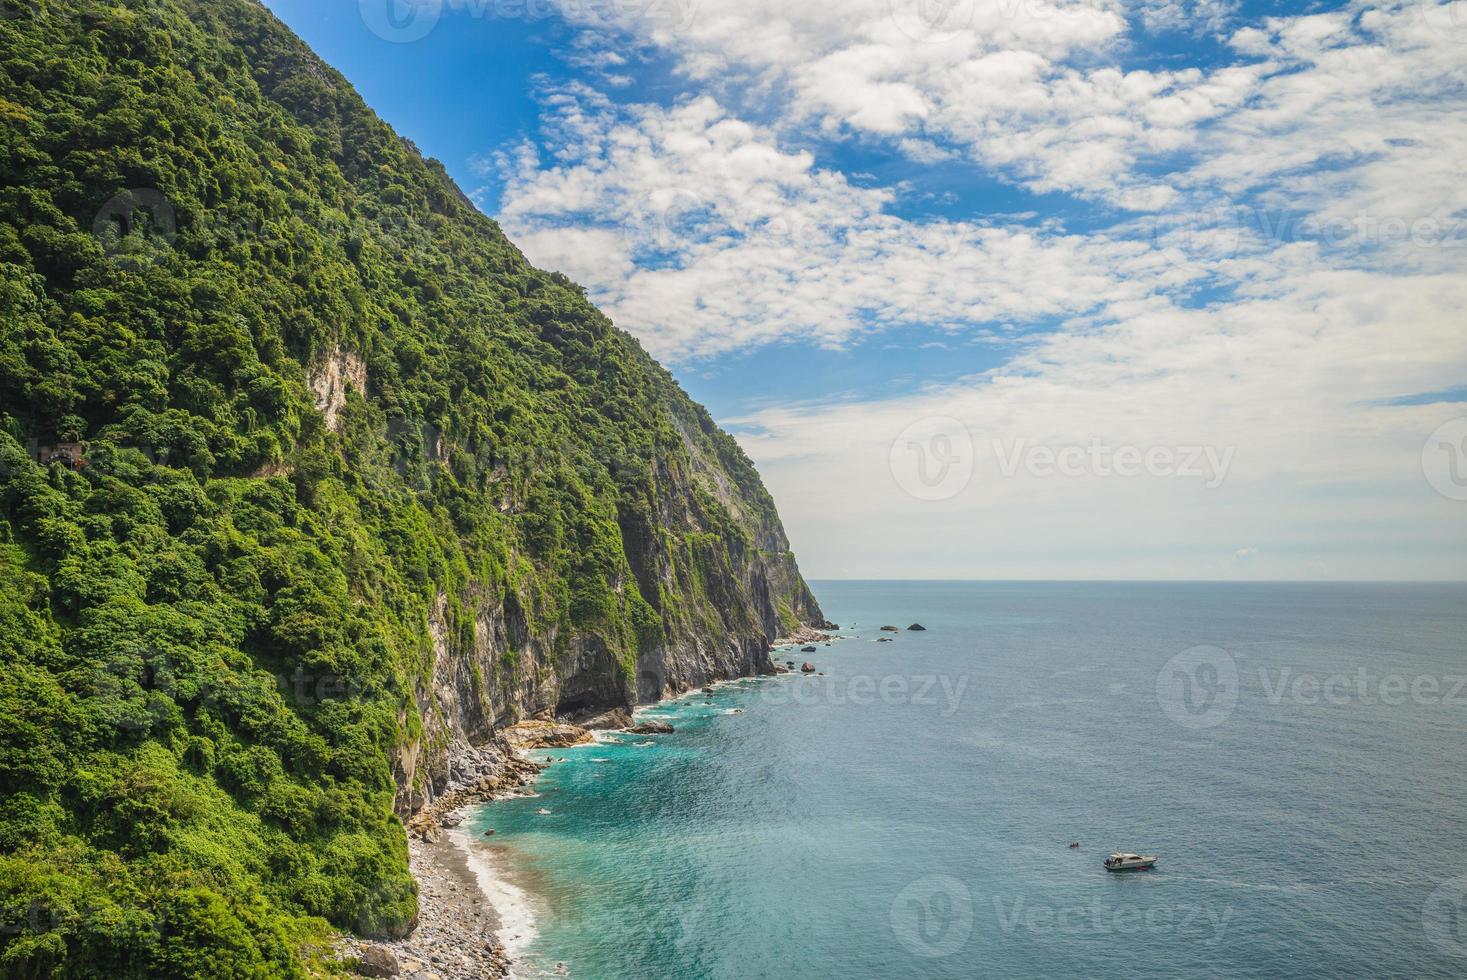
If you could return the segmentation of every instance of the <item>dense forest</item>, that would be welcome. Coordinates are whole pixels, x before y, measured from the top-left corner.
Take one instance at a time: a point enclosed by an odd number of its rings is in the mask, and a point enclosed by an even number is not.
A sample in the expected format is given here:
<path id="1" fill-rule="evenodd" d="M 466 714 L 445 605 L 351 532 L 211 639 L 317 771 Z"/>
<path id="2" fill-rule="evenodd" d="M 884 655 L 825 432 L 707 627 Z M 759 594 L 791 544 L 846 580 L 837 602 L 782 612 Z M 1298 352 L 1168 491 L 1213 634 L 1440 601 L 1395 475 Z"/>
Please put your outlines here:
<path id="1" fill-rule="evenodd" d="M 536 270 L 431 162 L 374 116 L 347 83 L 253 0 L 0 0 L 0 910 L 0 973 L 7 977 L 295 977 L 322 970 L 332 933 L 400 934 L 416 915 L 402 816 L 433 787 L 427 767 L 403 771 L 404 747 L 444 742 L 467 729 L 435 707 L 433 677 L 454 657 L 485 728 L 532 710 L 607 707 L 733 667 L 719 636 L 762 656 L 771 636 L 820 614 L 795 568 L 771 501 L 745 455 L 642 349 L 563 276 Z"/>

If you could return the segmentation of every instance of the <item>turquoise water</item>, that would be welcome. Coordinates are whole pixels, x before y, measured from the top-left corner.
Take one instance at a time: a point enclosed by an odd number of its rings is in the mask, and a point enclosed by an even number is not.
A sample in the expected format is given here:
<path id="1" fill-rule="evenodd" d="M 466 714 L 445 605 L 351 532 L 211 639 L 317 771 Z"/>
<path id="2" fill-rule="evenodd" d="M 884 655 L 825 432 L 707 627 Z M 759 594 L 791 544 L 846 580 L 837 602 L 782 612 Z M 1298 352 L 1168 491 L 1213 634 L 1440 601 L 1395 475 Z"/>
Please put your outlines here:
<path id="1" fill-rule="evenodd" d="M 1425 585 L 816 583 L 825 612 L 860 637 L 792 659 L 815 661 L 825 677 L 782 677 L 721 686 L 709 707 L 700 695 L 650 710 L 677 726 L 677 734 L 555 751 L 536 798 L 496 803 L 473 817 L 537 896 L 540 932 L 521 962 L 527 976 L 565 961 L 571 976 L 587 978 L 1248 977 L 1467 977 L 1467 687 L 1467 587 Z M 1114 876 L 1099 864 L 1116 847 L 1161 855 L 1156 871 Z M 927 633 L 877 634 L 877 625 L 926 624 Z"/>

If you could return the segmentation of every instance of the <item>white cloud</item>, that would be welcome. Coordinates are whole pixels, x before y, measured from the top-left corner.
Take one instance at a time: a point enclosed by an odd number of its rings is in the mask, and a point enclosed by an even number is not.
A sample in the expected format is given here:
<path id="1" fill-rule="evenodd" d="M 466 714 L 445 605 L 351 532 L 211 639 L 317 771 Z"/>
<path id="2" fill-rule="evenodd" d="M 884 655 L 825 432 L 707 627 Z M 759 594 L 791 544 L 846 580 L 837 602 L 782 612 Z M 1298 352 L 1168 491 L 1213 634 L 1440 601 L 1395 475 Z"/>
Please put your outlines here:
<path id="1" fill-rule="evenodd" d="M 810 153 L 781 151 L 772 132 L 731 117 L 706 96 L 667 110 L 646 105 L 620 111 L 587 92 L 569 92 L 556 99 L 557 158 L 545 164 L 525 149 L 508 157 L 500 220 L 532 259 L 582 280 L 614 319 L 636 331 L 657 355 L 675 359 L 794 337 L 835 344 L 867 331 L 905 324 L 943 325 L 962 330 L 975 323 L 1016 322 L 1080 315 L 1107 303 L 1143 299 L 1150 280 L 1170 271 L 1136 243 L 966 222 L 908 222 L 890 214 L 891 190 L 855 186 L 837 172 L 816 168 Z"/>
<path id="2" fill-rule="evenodd" d="M 1467 522 L 1421 478 L 1424 436 L 1464 406 L 1389 404 L 1406 396 L 1458 386 L 1467 367 L 1467 196 L 1459 165 L 1467 154 L 1467 38 L 1434 2 L 1369 4 L 1245 25 L 1231 34 L 1232 64 L 1150 70 L 1127 68 L 1128 26 L 1118 3 L 959 0 L 925 19 L 884 4 L 780 6 L 705 0 L 675 27 L 630 13 L 595 29 L 627 32 L 674 56 L 693 94 L 673 106 L 617 105 L 585 87 L 551 93 L 547 147 L 503 157 L 502 222 L 533 259 L 581 279 L 610 314 L 662 357 L 675 360 L 797 338 L 838 346 L 877 329 L 899 344 L 903 325 L 938 326 L 967 341 L 1008 346 L 1003 368 L 893 400 L 779 405 L 733 421 L 776 496 L 806 568 L 814 574 L 1159 577 L 1327 577 L 1467 576 Z M 1093 204 L 1091 227 L 1124 208 L 1109 228 L 1080 234 L 1030 215 L 963 221 L 900 218 L 901 187 L 854 183 L 797 146 L 851 135 L 888 142 L 916 166 L 961 157 L 984 175 Z M 1175 476 L 1003 475 L 1000 455 L 1018 445 L 1230 450 L 1228 474 L 1218 487 Z M 961 494 L 933 501 L 906 494 L 890 470 L 893 439 L 913 421 L 936 416 L 958 419 L 972 435 L 975 479 Z M 1132 12 L 1149 31 L 1232 26 L 1229 4 L 1161 2 Z M 749 96 L 770 118 L 755 125 L 734 109 Z"/>
<path id="3" fill-rule="evenodd" d="M 1274 295 L 1215 310 L 1187 310 L 1156 303 L 1110 326 L 1048 334 L 1008 366 L 978 379 L 887 401 L 776 406 L 734 421 L 790 526 L 802 559 L 814 572 L 862 577 L 925 576 L 1232 577 L 1237 539 L 1254 540 L 1250 572 L 1273 577 L 1409 578 L 1462 576 L 1467 530 L 1458 502 L 1439 498 L 1422 477 L 1420 452 L 1425 435 L 1463 409 L 1449 404 L 1380 408 L 1380 401 L 1457 379 L 1467 358 L 1467 285 L 1459 276 L 1419 280 L 1299 270 Z M 958 419 L 971 435 L 976 475 L 961 492 L 939 501 L 912 496 L 892 469 L 892 442 L 912 423 L 931 416 Z M 1224 479 L 1210 487 L 1203 455 L 1196 476 L 1174 470 L 1125 476 L 1090 469 L 1073 476 L 1004 470 L 1003 460 L 1023 446 L 1185 451 L 1196 447 L 1228 460 Z M 1315 555 L 1346 552 L 1322 569 Z"/>

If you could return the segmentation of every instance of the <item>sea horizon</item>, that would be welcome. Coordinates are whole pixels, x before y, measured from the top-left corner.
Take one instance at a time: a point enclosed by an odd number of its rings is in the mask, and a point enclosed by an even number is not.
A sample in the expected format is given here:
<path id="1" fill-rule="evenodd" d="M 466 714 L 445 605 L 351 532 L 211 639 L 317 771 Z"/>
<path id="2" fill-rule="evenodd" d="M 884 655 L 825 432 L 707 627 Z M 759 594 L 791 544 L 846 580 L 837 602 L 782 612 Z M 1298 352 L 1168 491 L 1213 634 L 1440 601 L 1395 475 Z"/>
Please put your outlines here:
<path id="1" fill-rule="evenodd" d="M 1453 723 L 1467 706 L 1467 667 L 1440 629 L 1467 630 L 1454 582 L 1390 588 L 1373 601 L 1353 583 L 1320 583 L 1281 606 L 1262 597 L 1275 583 L 1178 583 L 1158 601 L 1148 583 L 940 583 L 882 579 L 840 584 L 814 579 L 811 587 L 847 639 L 781 650 L 775 659 L 814 660 L 815 675 L 735 679 L 639 708 L 637 717 L 671 723 L 673 734 L 642 737 L 602 732 L 591 745 L 532 753 L 550 764 L 529 798 L 487 803 L 469 813 L 470 841 L 492 841 L 506 875 L 526 890 L 535 928 L 516 976 L 601 976 L 613 961 L 630 976 L 675 969 L 687 979 L 767 975 L 778 962 L 789 975 L 837 978 L 862 968 L 886 977 L 1049 976 L 1071 969 L 1093 977 L 1171 976 L 1320 978 L 1341 975 L 1363 944 L 1396 952 L 1383 975 L 1454 977 L 1453 950 L 1433 905 L 1467 870 L 1444 837 L 1453 805 L 1467 806 L 1467 777 L 1430 764 L 1456 757 Z M 1137 880 L 1118 880 L 1099 865 L 1106 853 L 1154 847 L 1159 863 Z M 1379 870 L 1358 867 L 1357 849 L 1409 840 L 1410 858 Z M 1221 675 L 1222 714 L 1166 672 L 1177 669 L 1184 683 Z M 1402 750 L 1441 779 L 1429 786 L 1402 776 L 1392 760 Z M 1126 760 L 1138 769 L 1113 782 L 1095 769 L 1098 759 Z M 1337 741 L 1363 719 L 1374 724 L 1378 739 Z M 1283 764 L 1281 783 L 1256 782 L 1251 770 Z M 1123 935 L 1129 956 L 1107 963 L 1105 943 Z M 783 869 L 805 863 L 819 857 L 797 885 Z M 768 930 L 757 945 L 730 921 Z M 1310 948 L 1314 963 L 1280 957 L 1293 948 Z M 1391 808 L 1360 807 L 1388 790 Z M 1286 743 L 1300 762 L 1286 764 L 1274 752 Z M 1311 771 L 1314 787 L 1289 782 Z"/>

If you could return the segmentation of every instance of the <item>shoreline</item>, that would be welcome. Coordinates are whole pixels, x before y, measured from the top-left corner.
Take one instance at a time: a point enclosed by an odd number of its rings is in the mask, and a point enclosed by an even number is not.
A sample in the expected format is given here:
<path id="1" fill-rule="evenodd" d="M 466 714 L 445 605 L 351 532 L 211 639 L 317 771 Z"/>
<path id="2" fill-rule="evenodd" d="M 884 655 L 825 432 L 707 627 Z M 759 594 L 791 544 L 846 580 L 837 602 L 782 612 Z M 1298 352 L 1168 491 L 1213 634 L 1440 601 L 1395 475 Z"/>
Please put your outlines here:
<path id="1" fill-rule="evenodd" d="M 498 904 L 473 860 L 467 834 L 446 833 L 436 841 L 409 837 L 409 865 L 419 889 L 419 917 L 410 935 L 396 940 L 347 940 L 344 953 L 361 961 L 357 972 L 365 976 L 393 976 L 411 980 L 477 980 L 484 977 L 512 978 L 510 952 L 500 935 L 518 912 L 513 902 Z"/>
<path id="2" fill-rule="evenodd" d="M 538 934 L 535 911 L 529 890 L 516 883 L 510 870 L 503 866 L 503 858 L 481 843 L 464 826 L 448 830 L 444 839 L 460 850 L 474 884 L 493 910 L 496 923 L 494 934 L 510 968 L 508 976 L 514 977 L 513 967 Z M 488 803 L 470 805 L 481 808 Z"/>
<path id="3" fill-rule="evenodd" d="M 361 962 L 361 976 L 398 976 L 408 980 L 479 980 L 486 977 L 514 980 L 522 975 L 516 969 L 523 954 L 538 934 L 532 893 L 516 882 L 502 855 L 478 840 L 467 826 L 467 811 L 501 800 L 534 794 L 533 785 L 550 763 L 528 758 L 527 748 L 567 748 L 577 744 L 593 744 L 617 729 L 591 731 L 569 723 L 552 722 L 535 737 L 549 737 L 545 744 L 515 744 L 506 740 L 507 732 L 496 732 L 496 746 L 468 749 L 456 757 L 456 765 L 464 765 L 470 778 L 416 813 L 407 823 L 410 871 L 419 888 L 419 916 L 413 929 L 405 938 L 376 940 L 343 938 L 342 953 Z M 772 644 L 771 656 L 785 646 L 817 642 L 832 643 L 845 638 L 806 626 Z M 633 708 L 622 717 L 639 723 L 644 712 L 663 704 L 696 697 L 701 688 L 695 687 Z M 757 675 L 707 681 L 706 688 L 759 679 Z M 583 741 L 555 741 L 569 730 L 590 736 Z"/>

